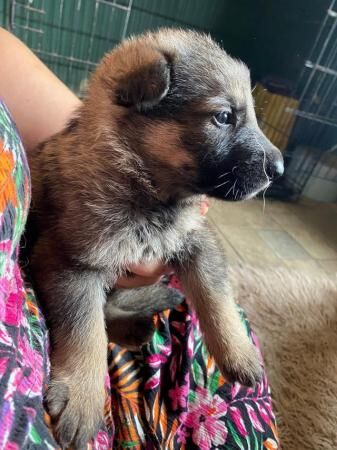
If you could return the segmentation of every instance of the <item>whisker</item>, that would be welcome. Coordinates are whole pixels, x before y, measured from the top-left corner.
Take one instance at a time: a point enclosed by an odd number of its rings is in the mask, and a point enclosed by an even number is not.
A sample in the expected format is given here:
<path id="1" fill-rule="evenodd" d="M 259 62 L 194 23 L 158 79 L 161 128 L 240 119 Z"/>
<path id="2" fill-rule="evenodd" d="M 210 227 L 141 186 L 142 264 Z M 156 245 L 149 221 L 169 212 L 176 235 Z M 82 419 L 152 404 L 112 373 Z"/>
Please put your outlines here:
<path id="1" fill-rule="evenodd" d="M 232 172 L 227 172 L 223 174 L 218 177 L 218 179 L 222 178 L 227 175 L 231 173 Z"/>
<path id="2" fill-rule="evenodd" d="M 238 180 L 238 179 L 237 177 L 234 184 L 234 188 L 235 187 Z"/>
<path id="3" fill-rule="evenodd" d="M 226 194 L 225 197 L 227 197 L 232 189 L 234 185 L 232 185 Z"/>
<path id="4" fill-rule="evenodd" d="M 214 189 L 218 188 L 230 182 L 230 180 L 228 180 L 216 186 L 215 187 Z"/>
<path id="5" fill-rule="evenodd" d="M 263 216 L 265 213 L 266 200 L 265 197 L 266 191 L 267 191 L 270 185 L 269 183 L 265 189 L 264 188 L 263 195 Z"/>
<path id="6" fill-rule="evenodd" d="M 266 190 L 267 188 L 263 191 L 263 216 L 265 213 L 265 203 L 266 205 L 265 196 Z"/>
<path id="7" fill-rule="evenodd" d="M 236 184 L 238 180 L 237 177 L 234 183 L 227 193 L 225 197 L 227 197 L 233 188 L 233 192 L 234 194 Z"/>

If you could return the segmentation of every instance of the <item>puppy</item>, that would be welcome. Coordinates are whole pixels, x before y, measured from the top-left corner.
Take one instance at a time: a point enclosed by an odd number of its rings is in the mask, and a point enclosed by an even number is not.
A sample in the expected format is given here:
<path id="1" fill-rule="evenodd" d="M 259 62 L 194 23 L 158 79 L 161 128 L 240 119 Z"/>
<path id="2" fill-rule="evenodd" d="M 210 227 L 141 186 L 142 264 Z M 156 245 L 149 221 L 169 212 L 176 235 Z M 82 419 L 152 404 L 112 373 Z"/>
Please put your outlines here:
<path id="1" fill-rule="evenodd" d="M 240 200 L 251 197 L 268 186 L 273 178 L 283 173 L 282 154 L 267 140 L 257 125 L 251 92 L 249 71 L 243 63 L 230 57 L 210 37 L 190 31 L 164 29 L 159 32 L 129 39 L 104 57 L 91 79 L 87 98 L 67 128 L 32 153 L 30 161 L 33 186 L 29 228 L 37 233 L 31 253 L 30 263 L 34 286 L 47 316 L 51 341 L 51 378 L 47 396 L 48 409 L 55 422 L 55 433 L 61 445 L 79 448 L 95 435 L 102 419 L 104 400 L 103 382 L 106 371 L 107 340 L 104 311 L 110 338 L 134 348 L 151 338 L 151 314 L 178 303 L 175 294 L 161 286 L 119 292 L 114 290 L 117 278 L 126 273 L 130 264 L 159 260 L 169 264 L 175 269 L 198 316 L 208 349 L 227 378 L 250 386 L 260 379 L 261 368 L 255 351 L 247 337 L 234 303 L 227 278 L 225 262 L 216 240 L 198 211 L 201 193 L 223 200 Z"/>

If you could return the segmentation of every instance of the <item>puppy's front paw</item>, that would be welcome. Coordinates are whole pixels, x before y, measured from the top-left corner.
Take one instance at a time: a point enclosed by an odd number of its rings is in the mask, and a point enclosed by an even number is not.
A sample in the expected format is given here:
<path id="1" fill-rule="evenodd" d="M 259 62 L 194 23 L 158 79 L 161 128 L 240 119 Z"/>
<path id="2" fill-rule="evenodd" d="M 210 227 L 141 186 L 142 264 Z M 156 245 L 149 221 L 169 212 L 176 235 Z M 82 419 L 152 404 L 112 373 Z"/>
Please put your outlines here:
<path id="1" fill-rule="evenodd" d="M 105 397 L 103 386 L 100 392 L 96 387 L 98 381 L 93 379 L 93 384 L 81 382 L 81 378 L 72 379 L 66 378 L 62 379 L 53 379 L 47 392 L 46 397 L 47 406 L 54 426 L 55 437 L 63 449 L 67 449 L 71 446 L 74 449 L 87 449 L 87 442 L 94 438 L 99 429 L 104 423 L 103 417 Z"/>
<path id="2" fill-rule="evenodd" d="M 240 346 L 228 348 L 225 358 L 222 358 L 219 365 L 220 370 L 228 381 L 233 382 L 237 381 L 243 385 L 250 387 L 254 387 L 257 382 L 261 381 L 263 374 L 263 369 L 260 363 L 255 347 L 248 341 Z"/>

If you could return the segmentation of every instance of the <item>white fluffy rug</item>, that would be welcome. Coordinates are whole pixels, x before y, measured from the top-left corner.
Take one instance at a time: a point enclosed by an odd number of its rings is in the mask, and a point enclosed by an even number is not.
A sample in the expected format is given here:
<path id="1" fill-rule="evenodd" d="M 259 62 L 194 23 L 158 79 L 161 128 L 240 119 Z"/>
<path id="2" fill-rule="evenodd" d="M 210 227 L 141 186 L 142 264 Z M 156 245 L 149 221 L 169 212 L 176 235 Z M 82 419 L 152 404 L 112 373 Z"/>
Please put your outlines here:
<path id="1" fill-rule="evenodd" d="M 237 299 L 246 311 L 252 326 L 259 338 L 272 391 L 282 446 L 283 450 L 337 450 L 337 280 L 319 275 L 315 280 L 312 276 L 282 269 L 258 270 L 245 267 L 231 269 L 231 275 L 234 281 Z"/>

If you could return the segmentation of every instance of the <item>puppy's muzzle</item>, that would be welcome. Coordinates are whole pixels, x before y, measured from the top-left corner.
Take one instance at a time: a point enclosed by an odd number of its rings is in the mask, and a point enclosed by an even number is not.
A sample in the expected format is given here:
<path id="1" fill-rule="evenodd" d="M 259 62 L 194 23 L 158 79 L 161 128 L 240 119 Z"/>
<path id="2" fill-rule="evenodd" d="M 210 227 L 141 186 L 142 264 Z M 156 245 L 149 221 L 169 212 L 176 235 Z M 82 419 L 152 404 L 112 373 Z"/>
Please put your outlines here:
<path id="1" fill-rule="evenodd" d="M 236 200 L 250 198 L 266 188 L 275 180 L 284 174 L 284 166 L 282 153 L 270 142 L 260 129 L 252 128 L 247 128 L 241 133 L 231 151 L 231 160 L 232 172 L 231 179 L 228 185 L 233 187 L 229 192 L 226 184 L 227 192 L 216 192 L 216 194 L 227 200 Z"/>

